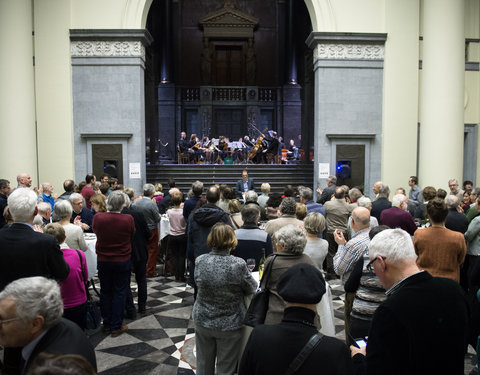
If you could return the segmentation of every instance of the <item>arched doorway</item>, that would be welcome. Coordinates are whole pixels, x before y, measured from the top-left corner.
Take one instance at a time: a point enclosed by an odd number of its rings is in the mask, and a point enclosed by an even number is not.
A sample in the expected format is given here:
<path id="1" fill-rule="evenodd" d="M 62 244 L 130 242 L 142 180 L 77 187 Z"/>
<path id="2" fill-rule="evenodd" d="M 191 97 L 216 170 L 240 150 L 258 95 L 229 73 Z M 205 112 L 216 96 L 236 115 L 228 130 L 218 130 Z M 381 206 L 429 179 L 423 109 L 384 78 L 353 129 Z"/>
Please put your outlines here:
<path id="1" fill-rule="evenodd" d="M 304 2 L 268 0 L 257 2 L 222 0 L 187 1 L 153 0 L 147 17 L 146 28 L 155 40 L 147 50 L 145 84 L 147 164 L 171 163 L 176 160 L 176 144 L 181 131 L 213 137 L 225 135 L 233 139 L 249 134 L 257 137 L 257 130 L 276 130 L 288 146 L 289 138 L 302 143 L 307 162 L 313 146 L 313 114 L 314 96 L 312 52 L 304 43 L 312 29 L 309 14 Z"/>

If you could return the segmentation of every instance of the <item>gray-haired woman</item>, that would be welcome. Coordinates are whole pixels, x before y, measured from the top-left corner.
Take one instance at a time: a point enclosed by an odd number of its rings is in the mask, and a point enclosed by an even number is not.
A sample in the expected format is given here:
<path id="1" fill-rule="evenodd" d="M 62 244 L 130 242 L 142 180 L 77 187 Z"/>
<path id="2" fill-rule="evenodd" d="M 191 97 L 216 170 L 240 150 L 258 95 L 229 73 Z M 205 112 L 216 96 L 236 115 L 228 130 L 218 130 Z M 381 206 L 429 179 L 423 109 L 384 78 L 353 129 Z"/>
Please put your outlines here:
<path id="1" fill-rule="evenodd" d="M 227 375 L 235 373 L 237 360 L 240 354 L 243 322 L 246 311 L 244 303 L 244 296 L 255 293 L 257 284 L 248 270 L 244 260 L 230 255 L 230 251 L 236 247 L 237 241 L 233 230 L 230 226 L 223 223 L 217 223 L 212 228 L 207 239 L 207 245 L 212 249 L 210 253 L 201 255 L 195 261 L 195 282 L 198 288 L 198 294 L 193 309 L 192 316 L 195 323 L 197 366 L 196 374 L 201 375 L 209 375 L 215 373 L 215 361 L 217 364 L 217 374 Z"/>
<path id="2" fill-rule="evenodd" d="M 310 257 L 303 253 L 307 240 L 301 228 L 294 225 L 287 225 L 275 232 L 274 236 L 276 249 L 276 257 L 272 266 L 270 275 L 268 279 L 268 285 L 265 285 L 266 277 L 262 277 L 261 288 L 263 291 L 266 287 L 270 290 L 269 305 L 265 321 L 265 324 L 276 324 L 280 323 L 283 317 L 283 313 L 285 308 L 285 304 L 282 298 L 277 291 L 277 282 L 282 274 L 288 270 L 293 265 L 301 263 L 314 264 Z M 273 258 L 269 257 L 266 262 L 265 267 L 271 262 Z M 318 315 L 316 321 L 318 322 Z"/>

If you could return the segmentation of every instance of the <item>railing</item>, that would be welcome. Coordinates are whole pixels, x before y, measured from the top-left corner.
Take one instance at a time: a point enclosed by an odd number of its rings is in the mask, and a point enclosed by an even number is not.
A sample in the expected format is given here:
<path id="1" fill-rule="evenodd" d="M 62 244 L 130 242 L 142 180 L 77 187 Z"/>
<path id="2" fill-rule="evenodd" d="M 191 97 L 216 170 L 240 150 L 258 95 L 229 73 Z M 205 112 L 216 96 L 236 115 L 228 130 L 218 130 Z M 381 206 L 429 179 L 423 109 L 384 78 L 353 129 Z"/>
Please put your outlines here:
<path id="1" fill-rule="evenodd" d="M 201 86 L 203 87 L 181 87 L 181 101 L 187 102 L 205 100 L 209 100 L 225 102 L 237 102 L 246 101 L 248 95 L 248 100 L 256 100 L 260 102 L 275 102 L 278 98 L 278 87 L 258 87 L 254 88 L 240 87 L 227 87 L 213 86 L 207 87 Z"/>
<path id="2" fill-rule="evenodd" d="M 246 101 L 246 88 L 242 87 L 212 87 L 212 99 L 218 101 Z"/>

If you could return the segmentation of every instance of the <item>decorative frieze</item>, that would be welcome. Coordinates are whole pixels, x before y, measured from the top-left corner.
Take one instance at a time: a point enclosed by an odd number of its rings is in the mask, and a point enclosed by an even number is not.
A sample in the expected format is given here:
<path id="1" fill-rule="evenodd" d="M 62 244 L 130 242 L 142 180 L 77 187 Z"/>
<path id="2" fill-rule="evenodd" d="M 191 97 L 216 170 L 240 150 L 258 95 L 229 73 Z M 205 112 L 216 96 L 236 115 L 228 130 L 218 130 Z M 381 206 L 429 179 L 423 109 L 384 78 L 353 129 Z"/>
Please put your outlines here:
<path id="1" fill-rule="evenodd" d="M 325 60 L 384 60 L 384 45 L 374 44 L 346 44 L 336 43 L 334 44 L 318 43 L 314 49 L 314 62 L 320 59 Z"/>
<path id="2" fill-rule="evenodd" d="M 71 40 L 71 56 L 74 57 L 141 57 L 145 62 L 145 48 L 141 41 L 104 41 L 106 40 L 98 41 L 77 41 Z"/>

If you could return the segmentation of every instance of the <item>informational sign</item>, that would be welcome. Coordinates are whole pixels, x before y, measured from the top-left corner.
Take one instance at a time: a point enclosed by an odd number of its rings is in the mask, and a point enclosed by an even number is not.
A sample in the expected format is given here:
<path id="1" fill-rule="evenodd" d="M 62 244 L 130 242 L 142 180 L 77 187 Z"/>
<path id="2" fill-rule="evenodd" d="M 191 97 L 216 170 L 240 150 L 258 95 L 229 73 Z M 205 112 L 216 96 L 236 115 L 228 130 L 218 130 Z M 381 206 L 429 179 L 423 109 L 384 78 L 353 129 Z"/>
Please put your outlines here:
<path id="1" fill-rule="evenodd" d="M 141 179 L 141 167 L 140 163 L 129 163 L 129 175 L 130 179 Z"/>
<path id="2" fill-rule="evenodd" d="M 319 163 L 318 176 L 319 179 L 325 179 L 329 177 L 330 175 L 330 164 L 328 163 Z"/>

